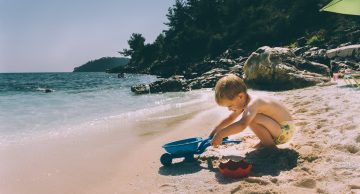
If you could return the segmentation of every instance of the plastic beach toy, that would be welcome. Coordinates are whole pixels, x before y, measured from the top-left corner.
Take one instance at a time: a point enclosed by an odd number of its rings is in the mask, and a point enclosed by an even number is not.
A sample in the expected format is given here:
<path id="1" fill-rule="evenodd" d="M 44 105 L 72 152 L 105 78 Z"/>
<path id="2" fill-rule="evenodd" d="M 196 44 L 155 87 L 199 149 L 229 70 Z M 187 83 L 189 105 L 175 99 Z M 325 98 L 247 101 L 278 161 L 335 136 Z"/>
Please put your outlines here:
<path id="1" fill-rule="evenodd" d="M 220 163 L 219 167 L 220 173 L 226 177 L 237 178 L 246 177 L 249 173 L 251 170 L 253 165 L 243 160 L 237 162 L 232 160 L 230 160 L 224 163 Z"/>
<path id="2" fill-rule="evenodd" d="M 183 157 L 188 161 L 194 160 L 194 154 L 200 154 L 204 152 L 206 148 L 210 146 L 211 137 L 210 139 L 210 137 L 205 139 L 204 139 L 200 137 L 196 137 L 194 138 L 190 138 L 177 141 L 171 142 L 162 146 L 165 150 L 168 153 L 164 153 L 161 157 L 160 159 L 161 163 L 165 166 L 168 166 L 172 164 L 172 159 L 177 158 L 181 158 Z M 222 144 L 231 143 L 239 143 L 242 141 L 238 140 L 229 140 L 228 138 L 224 138 Z"/>

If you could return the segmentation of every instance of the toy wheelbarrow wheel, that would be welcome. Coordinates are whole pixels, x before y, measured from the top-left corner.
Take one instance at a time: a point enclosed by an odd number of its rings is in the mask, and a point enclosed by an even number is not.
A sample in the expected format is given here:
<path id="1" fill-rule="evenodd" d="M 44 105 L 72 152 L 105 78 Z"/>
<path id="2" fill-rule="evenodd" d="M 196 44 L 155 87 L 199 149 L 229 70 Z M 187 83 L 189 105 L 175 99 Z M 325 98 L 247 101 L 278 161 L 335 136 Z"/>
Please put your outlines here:
<path id="1" fill-rule="evenodd" d="M 166 153 L 162 155 L 160 159 L 162 165 L 166 166 L 170 166 L 172 163 L 172 159 L 173 159 L 171 155 L 172 154 Z"/>

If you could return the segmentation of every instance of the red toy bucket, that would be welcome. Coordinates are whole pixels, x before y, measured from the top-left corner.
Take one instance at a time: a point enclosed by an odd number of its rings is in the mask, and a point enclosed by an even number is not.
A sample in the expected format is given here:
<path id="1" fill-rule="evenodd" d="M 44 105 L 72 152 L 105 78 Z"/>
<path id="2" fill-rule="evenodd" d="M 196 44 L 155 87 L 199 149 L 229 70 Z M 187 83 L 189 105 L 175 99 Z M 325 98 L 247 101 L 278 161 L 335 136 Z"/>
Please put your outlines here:
<path id="1" fill-rule="evenodd" d="M 251 170 L 253 165 L 243 160 L 237 162 L 230 160 L 228 162 L 224 163 L 220 163 L 219 167 L 220 173 L 226 177 L 237 178 L 246 177 L 249 173 Z"/>

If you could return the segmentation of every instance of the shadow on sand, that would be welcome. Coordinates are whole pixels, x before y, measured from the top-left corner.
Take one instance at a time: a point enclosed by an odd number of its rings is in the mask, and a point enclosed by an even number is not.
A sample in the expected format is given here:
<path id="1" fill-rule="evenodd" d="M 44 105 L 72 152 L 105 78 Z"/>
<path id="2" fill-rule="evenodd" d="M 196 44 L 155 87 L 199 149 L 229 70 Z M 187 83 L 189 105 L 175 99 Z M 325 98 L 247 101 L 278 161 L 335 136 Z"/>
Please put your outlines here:
<path id="1" fill-rule="evenodd" d="M 253 163 L 253 167 L 250 176 L 264 176 L 262 175 L 278 176 L 281 171 L 285 171 L 290 170 L 297 166 L 297 162 L 299 155 L 299 153 L 292 149 L 287 148 L 285 149 L 281 149 L 271 150 L 265 149 L 255 150 L 246 154 L 245 160 L 251 163 Z"/>
<path id="2" fill-rule="evenodd" d="M 171 166 L 163 166 L 159 168 L 159 174 L 169 176 L 177 176 L 187 174 L 192 174 L 200 171 L 203 169 L 208 169 L 209 171 L 209 168 L 206 168 L 200 165 L 201 163 L 200 161 L 196 160 L 188 162 L 189 161 L 184 161 L 172 164 Z"/>
<path id="3" fill-rule="evenodd" d="M 245 155 L 245 158 L 240 156 L 226 156 L 222 159 L 230 159 L 238 161 L 244 159 L 248 162 L 252 163 L 253 167 L 248 177 L 259 177 L 267 175 L 274 176 L 278 176 L 281 171 L 287 171 L 292 169 L 297 166 L 298 156 L 299 158 L 299 153 L 294 150 L 286 148 L 287 149 L 267 149 L 266 148 L 255 150 L 250 152 Z M 215 176 L 220 184 L 225 184 L 236 182 L 242 179 L 225 178 L 218 170 L 211 165 L 213 159 L 209 158 L 206 160 L 208 164 L 207 167 L 202 166 L 200 161 L 196 160 L 192 162 L 185 162 L 185 161 L 172 164 L 171 166 L 163 166 L 159 168 L 159 174 L 169 176 L 177 176 L 186 174 L 190 174 L 198 172 L 204 169 L 215 172 Z"/>
<path id="4" fill-rule="evenodd" d="M 250 152 L 245 155 L 245 158 L 237 156 L 228 156 L 223 158 L 226 159 L 239 160 L 243 159 L 248 162 L 253 164 L 253 167 L 248 177 L 259 177 L 267 175 L 274 176 L 278 176 L 281 171 L 287 171 L 292 169 L 297 166 L 298 156 L 299 158 L 299 153 L 294 150 L 288 148 L 284 149 L 267 149 L 266 148 L 255 150 Z M 226 178 L 217 171 L 216 176 L 219 183 L 224 184 L 232 183 L 241 180 L 241 179 Z"/>

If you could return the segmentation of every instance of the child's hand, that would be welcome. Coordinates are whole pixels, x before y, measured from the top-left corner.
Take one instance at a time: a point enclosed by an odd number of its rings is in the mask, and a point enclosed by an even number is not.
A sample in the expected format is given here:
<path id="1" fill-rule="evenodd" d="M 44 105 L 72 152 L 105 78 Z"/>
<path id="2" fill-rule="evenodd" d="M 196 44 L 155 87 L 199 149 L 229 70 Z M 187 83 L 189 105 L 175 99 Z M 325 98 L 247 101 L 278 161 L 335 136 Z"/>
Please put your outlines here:
<path id="1" fill-rule="evenodd" d="M 222 139 L 223 139 L 221 135 L 218 133 L 216 133 L 210 142 L 210 143 L 213 147 L 217 147 L 217 146 L 222 144 Z"/>

